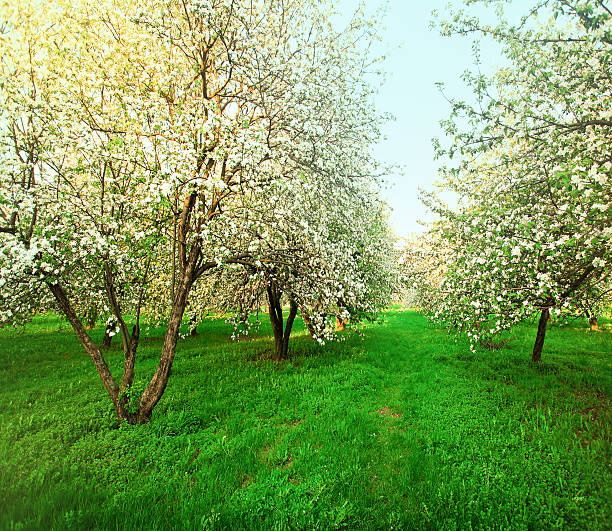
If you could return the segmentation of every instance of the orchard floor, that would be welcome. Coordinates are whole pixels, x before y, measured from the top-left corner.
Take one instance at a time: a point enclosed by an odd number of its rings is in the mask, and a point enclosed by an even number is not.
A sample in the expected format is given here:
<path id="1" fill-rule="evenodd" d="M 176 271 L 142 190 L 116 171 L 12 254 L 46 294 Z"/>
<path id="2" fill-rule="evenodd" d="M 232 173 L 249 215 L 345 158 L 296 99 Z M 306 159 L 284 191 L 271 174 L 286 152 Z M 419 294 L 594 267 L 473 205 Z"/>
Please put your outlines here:
<path id="1" fill-rule="evenodd" d="M 612 473 L 611 462 L 612 416 L 612 323 L 600 334 L 578 324 L 567 328 L 550 327 L 540 366 L 529 363 L 534 326 L 519 327 L 504 350 L 472 352 L 414 312 L 389 311 L 383 324 L 367 326 L 364 338 L 346 333 L 346 341 L 320 347 L 308 338 L 298 322 L 289 362 L 269 361 L 270 331 L 264 326 L 252 340 L 231 343 L 229 325 L 213 320 L 200 326 L 200 337 L 181 340 L 167 391 L 147 426 L 116 428 L 105 392 L 92 365 L 65 324 L 55 317 L 40 318 L 24 330 L 0 329 L 0 529 L 291 529 L 295 528 L 406 529 L 539 529 L 610 529 L 612 525 Z M 141 342 L 141 385 L 154 369 L 163 331 L 157 329 Z M 108 356 L 116 375 L 121 369 L 121 354 L 118 340 Z M 101 329 L 92 333 L 100 342 Z"/>

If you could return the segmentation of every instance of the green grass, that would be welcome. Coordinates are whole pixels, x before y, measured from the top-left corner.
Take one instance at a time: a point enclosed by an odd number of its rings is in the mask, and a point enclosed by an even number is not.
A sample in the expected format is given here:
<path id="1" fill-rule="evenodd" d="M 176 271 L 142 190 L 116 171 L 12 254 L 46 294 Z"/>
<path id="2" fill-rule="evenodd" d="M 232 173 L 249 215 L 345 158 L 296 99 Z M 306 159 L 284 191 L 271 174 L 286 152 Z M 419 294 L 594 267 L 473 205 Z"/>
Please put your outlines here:
<path id="1" fill-rule="evenodd" d="M 550 328 L 540 366 L 529 363 L 534 326 L 519 327 L 503 350 L 470 353 L 468 347 L 413 312 L 390 311 L 382 325 L 369 325 L 364 339 L 347 333 L 345 341 L 318 347 L 298 325 L 291 348 L 292 360 L 285 363 L 265 360 L 272 341 L 265 326 L 253 340 L 231 343 L 227 324 L 214 320 L 200 326 L 200 337 L 181 340 L 168 388 L 149 425 L 116 427 L 107 397 L 92 364 L 68 328 L 54 317 L 39 318 L 24 330 L 0 330 L 0 529 L 287 529 L 291 528 L 518 529 L 609 529 L 612 525 L 611 458 L 612 328 L 596 334 L 583 328 Z M 160 329 L 142 340 L 137 386 L 153 373 L 161 342 Z M 121 354 L 118 341 L 107 357 L 116 375 L 120 372 Z M 95 330 L 94 337 L 100 342 L 102 330 Z"/>

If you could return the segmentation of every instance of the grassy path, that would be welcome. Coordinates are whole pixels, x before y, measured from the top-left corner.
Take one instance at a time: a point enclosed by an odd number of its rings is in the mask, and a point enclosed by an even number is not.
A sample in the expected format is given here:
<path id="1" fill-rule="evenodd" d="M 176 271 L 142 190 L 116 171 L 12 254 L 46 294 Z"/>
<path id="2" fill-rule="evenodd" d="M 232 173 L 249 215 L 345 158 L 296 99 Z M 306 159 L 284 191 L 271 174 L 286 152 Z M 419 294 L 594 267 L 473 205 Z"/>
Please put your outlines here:
<path id="1" fill-rule="evenodd" d="M 368 326 L 364 339 L 348 335 L 345 341 L 318 348 L 299 327 L 292 345 L 293 359 L 285 364 L 265 360 L 271 344 L 266 327 L 251 341 L 229 343 L 227 324 L 211 321 L 201 327 L 200 337 L 182 341 L 168 389 L 148 426 L 116 428 L 99 379 L 69 331 L 52 318 L 41 319 L 21 333 L 0 330 L 0 494 L 7 510 L 0 512 L 0 528 L 50 529 L 179 529 L 402 528 L 607 529 L 611 521 L 611 449 L 612 345 L 610 331 L 591 333 L 582 328 L 551 328 L 540 368 L 528 362 L 533 327 L 518 328 L 507 348 L 474 354 L 414 313 L 390 311 L 384 324 Z M 161 330 L 144 340 L 137 385 L 143 385 L 155 365 Z M 109 356 L 112 367 L 119 372 L 122 354 L 115 348 Z"/>

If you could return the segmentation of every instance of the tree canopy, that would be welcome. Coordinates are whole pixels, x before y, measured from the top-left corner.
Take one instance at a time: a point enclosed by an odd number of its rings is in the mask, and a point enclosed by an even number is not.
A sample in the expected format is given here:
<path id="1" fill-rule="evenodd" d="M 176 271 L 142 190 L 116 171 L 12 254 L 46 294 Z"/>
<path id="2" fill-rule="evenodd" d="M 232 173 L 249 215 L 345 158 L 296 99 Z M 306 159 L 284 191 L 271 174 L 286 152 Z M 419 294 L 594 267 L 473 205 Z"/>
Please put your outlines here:
<path id="1" fill-rule="evenodd" d="M 430 309 L 434 317 L 468 335 L 474 346 L 535 313 L 541 314 L 540 327 L 532 359 L 539 361 L 549 313 L 577 312 L 604 299 L 610 291 L 612 219 L 610 178 L 612 166 L 612 94 L 610 80 L 612 71 L 611 14 L 603 2 L 540 1 L 514 26 L 502 17 L 496 25 L 486 25 L 462 10 L 440 26 L 443 34 L 468 34 L 500 43 L 508 65 L 489 76 L 480 73 L 466 76 L 474 91 L 476 104 L 451 99 L 452 113 L 444 124 L 450 145 L 437 143 L 438 155 L 455 158 L 442 169 L 442 186 L 458 196 L 458 208 L 448 208 L 431 193 L 425 200 L 439 216 L 430 233 L 440 257 L 444 256 L 446 271 Z"/>
<path id="2" fill-rule="evenodd" d="M 371 22 L 357 12 L 344 30 L 333 29 L 329 6 L 299 0 L 245 3 L 232 0 L 178 1 L 176 0 L 80 2 L 2 3 L 1 123 L 0 216 L 1 313 L 3 322 L 26 322 L 40 307 L 54 307 L 65 315 L 93 360 L 120 417 L 131 422 L 145 422 L 166 388 L 185 309 L 206 307 L 210 301 L 193 298 L 199 279 L 246 269 L 249 283 L 263 277 L 265 289 L 283 289 L 296 304 L 322 308 L 380 308 L 365 277 L 381 277 L 371 269 L 383 263 L 371 254 L 385 247 L 389 232 L 375 229 L 380 210 L 377 183 L 380 169 L 369 152 L 382 119 L 370 101 L 376 60 L 361 46 L 376 36 Z M 157 369 L 146 386 L 136 412 L 126 411 L 126 397 L 133 383 L 142 314 L 166 320 L 167 329 Z M 125 354 L 125 368 L 121 382 L 114 379 L 98 347 L 90 340 L 82 319 L 90 311 L 110 316 L 118 325 Z"/>

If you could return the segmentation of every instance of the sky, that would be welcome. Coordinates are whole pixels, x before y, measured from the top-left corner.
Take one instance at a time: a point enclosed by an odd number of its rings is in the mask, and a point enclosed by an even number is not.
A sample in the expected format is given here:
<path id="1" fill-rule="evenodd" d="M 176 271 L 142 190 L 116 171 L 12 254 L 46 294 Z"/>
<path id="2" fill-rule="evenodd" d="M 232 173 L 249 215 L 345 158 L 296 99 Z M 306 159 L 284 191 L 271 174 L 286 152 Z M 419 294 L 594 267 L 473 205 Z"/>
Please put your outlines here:
<path id="1" fill-rule="evenodd" d="M 379 110 L 393 114 L 396 119 L 383 128 L 384 140 L 374 149 L 378 160 L 401 166 L 403 174 L 395 173 L 388 177 L 389 186 L 384 195 L 391 208 L 390 222 L 397 235 L 405 237 L 425 230 L 419 221 L 432 219 L 418 198 L 418 188 L 431 189 L 438 178 L 437 171 L 441 161 L 434 161 L 432 138 L 437 137 L 445 141 L 438 122 L 448 117 L 451 108 L 435 84 L 444 82 L 446 93 L 452 97 L 469 97 L 470 92 L 461 80 L 460 75 L 473 66 L 472 39 L 463 37 L 445 38 L 436 30 L 429 27 L 432 20 L 432 12 L 435 8 L 442 18 L 449 13 L 447 0 L 388 0 L 388 12 L 382 21 L 382 39 L 389 50 L 384 68 L 388 75 L 386 83 L 381 87 L 376 103 Z M 486 70 L 493 70 L 504 63 L 498 49 L 490 45 L 483 48 L 483 64 Z M 360 0 L 341 0 L 338 8 L 347 16 L 357 8 Z M 525 5 L 525 0 L 515 0 L 510 10 L 518 14 Z M 377 0 L 366 0 L 367 11 L 374 12 L 381 2 Z M 458 0 L 451 2 L 456 8 L 463 3 Z"/>

